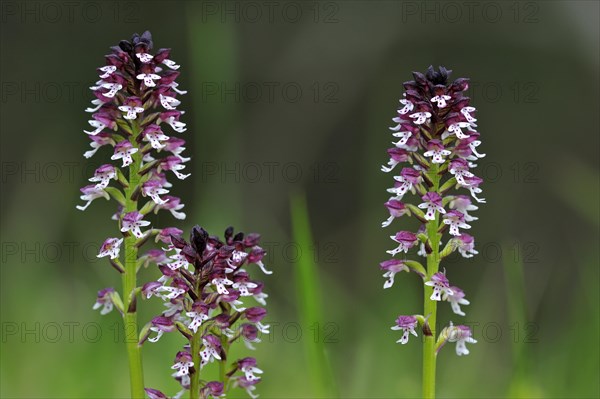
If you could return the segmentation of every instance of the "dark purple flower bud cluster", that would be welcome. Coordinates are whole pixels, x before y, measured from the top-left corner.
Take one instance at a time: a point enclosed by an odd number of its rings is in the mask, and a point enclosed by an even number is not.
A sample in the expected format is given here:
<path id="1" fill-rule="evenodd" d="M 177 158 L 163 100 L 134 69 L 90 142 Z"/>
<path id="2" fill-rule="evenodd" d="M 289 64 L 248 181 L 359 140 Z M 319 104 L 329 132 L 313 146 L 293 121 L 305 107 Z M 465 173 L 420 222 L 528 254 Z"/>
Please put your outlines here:
<path id="1" fill-rule="evenodd" d="M 381 224 L 383 228 L 389 226 L 395 218 L 413 216 L 423 224 L 416 232 L 400 231 L 390 237 L 399 245 L 387 253 L 393 256 L 406 253 L 414 247 L 419 249 L 417 254 L 427 258 L 427 269 L 415 261 L 390 259 L 381 263 L 386 281 L 383 288 L 392 287 L 395 273 L 413 270 L 423 277 L 426 286 L 434 287 L 430 299 L 434 301 L 449 301 L 455 314 L 464 315 L 459 306 L 469 304 L 463 291 L 450 285 L 444 273 L 439 272 L 439 261 L 457 249 L 463 257 L 470 257 L 477 253 L 474 248 L 474 238 L 463 231 L 472 227 L 467 223 L 478 219 L 469 213 L 479 208 L 472 202 L 484 203 L 484 199 L 478 197 L 483 180 L 472 173 L 476 161 L 485 156 L 476 150 L 480 144 L 475 115 L 476 109 L 470 105 L 470 100 L 464 93 L 468 88 L 468 79 L 461 78 L 452 82 L 448 79 L 451 72 L 443 67 L 436 70 L 430 66 L 425 73 L 413 72 L 414 80 L 404 83 L 405 92 L 392 127 L 392 134 L 397 140 L 392 148 L 388 149 L 389 162 L 380 169 L 385 172 L 400 171 L 394 178 L 394 186 L 387 191 L 393 195 L 384 203 L 391 216 Z M 409 334 L 414 334 L 417 321 L 413 316 L 401 316 L 395 328 L 405 331 L 400 343 L 407 343 Z M 447 231 L 450 235 L 445 247 L 441 251 L 442 238 Z M 410 203 L 405 198 L 409 192 L 416 196 L 416 202 Z M 461 189 L 471 196 L 461 194 Z M 428 315 L 423 315 L 420 319 L 425 320 Z"/>
<path id="2" fill-rule="evenodd" d="M 209 235 L 202 227 L 194 226 L 188 242 L 179 235 L 172 235 L 166 254 L 157 265 L 162 275 L 158 280 L 146 283 L 141 289 L 143 298 L 158 297 L 164 302 L 165 310 L 142 329 L 140 344 L 147 341 L 157 342 L 163 334 L 178 331 L 187 342 L 176 356 L 172 368 L 177 371 L 172 375 L 180 383 L 183 390 L 191 390 L 196 397 L 219 397 L 235 386 L 245 389 L 251 397 L 256 397 L 253 392 L 262 372 L 257 366 L 255 358 L 245 358 L 230 363 L 228 355 L 230 345 L 237 341 L 243 341 L 247 347 L 254 349 L 252 344 L 260 341 L 259 334 L 269 334 L 269 326 L 264 323 L 267 294 L 263 293 L 263 283 L 252 277 L 257 268 L 270 275 L 262 262 L 265 252 L 259 245 L 260 235 L 235 233 L 231 227 L 226 230 L 223 239 Z M 221 380 L 204 383 L 200 381 L 200 371 L 212 362 L 222 363 L 222 370 L 226 364 L 232 364 L 227 372 L 221 374 Z M 159 391 L 148 389 L 157 398 L 165 396 Z"/>

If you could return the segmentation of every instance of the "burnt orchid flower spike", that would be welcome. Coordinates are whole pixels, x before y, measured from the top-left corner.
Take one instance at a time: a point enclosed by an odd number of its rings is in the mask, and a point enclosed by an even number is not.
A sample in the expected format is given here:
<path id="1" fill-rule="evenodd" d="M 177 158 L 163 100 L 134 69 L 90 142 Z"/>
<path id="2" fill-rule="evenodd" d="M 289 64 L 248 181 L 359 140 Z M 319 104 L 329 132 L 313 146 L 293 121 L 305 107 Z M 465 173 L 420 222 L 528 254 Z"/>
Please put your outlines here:
<path id="1" fill-rule="evenodd" d="M 121 40 L 105 58 L 105 64 L 97 68 L 98 77 L 91 88 L 94 97 L 86 111 L 90 113 L 89 128 L 83 131 L 89 137 L 91 149 L 83 154 L 87 159 L 101 152 L 105 163 L 96 169 L 88 184 L 81 189 L 83 204 L 76 207 L 83 212 L 98 198 L 116 200 L 116 211 L 112 217 L 115 222 L 115 235 L 105 239 L 97 257 L 107 257 L 112 266 L 122 274 L 123 286 L 121 293 L 111 287 L 101 290 L 93 307 L 105 315 L 116 308 L 123 316 L 126 336 L 138 331 L 136 308 L 138 293 L 147 296 L 155 294 L 170 300 L 185 292 L 188 287 L 169 276 L 162 280 L 174 281 L 170 286 L 148 285 L 137 287 L 137 271 L 141 265 L 164 263 L 169 260 L 161 245 L 173 245 L 170 236 L 182 232 L 174 227 L 158 228 L 150 219 L 150 214 L 165 210 L 177 219 L 184 219 L 186 214 L 180 211 L 184 206 L 179 198 L 168 195 L 172 185 L 167 179 L 167 174 L 173 173 L 179 180 L 188 177 L 181 172 L 189 159 L 183 156 L 185 141 L 177 136 L 186 130 L 186 124 L 179 120 L 183 112 L 176 109 L 180 102 L 178 96 L 184 94 L 176 82 L 179 65 L 169 59 L 170 49 L 162 49 L 152 55 L 153 44 L 150 32 L 145 32 L 141 35 L 136 34 L 129 40 Z M 130 370 L 131 398 L 145 397 L 140 349 L 135 341 L 127 340 L 127 348 Z M 141 337 L 157 340 L 162 334 L 176 329 L 176 322 L 171 311 L 162 319 L 155 319 L 147 331 L 142 331 Z M 144 254 L 138 254 L 141 247 L 152 241 L 153 236 L 160 245 Z M 148 395 L 158 397 L 159 393 L 149 390 Z M 150 332 L 156 332 L 156 337 L 148 338 Z"/>
<path id="2" fill-rule="evenodd" d="M 264 322 L 267 312 L 265 308 L 267 295 L 263 291 L 263 283 L 255 279 L 255 273 L 264 270 L 263 258 L 264 250 L 259 246 L 260 236 L 256 234 L 234 234 L 233 228 L 227 228 L 223 240 L 209 234 L 199 226 L 194 226 L 190 234 L 190 244 L 179 236 L 173 236 L 166 250 L 166 257 L 158 267 L 162 275 L 159 280 L 146 283 L 142 289 L 142 298 L 147 299 L 155 297 L 164 302 L 164 311 L 152 319 L 144 329 L 143 344 L 158 342 L 164 334 L 180 332 L 184 342 L 171 367 L 175 371 L 172 375 L 182 388 L 176 396 L 189 392 L 189 398 L 219 397 L 236 387 L 243 389 L 253 398 L 258 397 L 254 392 L 263 372 L 258 366 L 255 358 L 230 359 L 230 347 L 241 340 L 249 349 L 254 349 L 253 344 L 260 342 L 259 334 L 269 334 L 269 325 Z M 207 382 L 200 379 L 200 372 L 218 362 L 220 372 L 218 380 Z M 163 393 L 149 387 L 146 391 L 158 398 L 166 397 Z"/>
<path id="3" fill-rule="evenodd" d="M 455 251 L 467 259 L 477 254 L 474 237 L 463 231 L 471 228 L 470 222 L 478 219 L 471 213 L 479 208 L 474 203 L 486 203 L 480 196 L 482 180 L 473 173 L 477 160 L 485 156 L 477 150 L 481 143 L 475 116 L 476 110 L 464 94 L 468 87 L 468 79 L 460 78 L 452 82 L 448 79 L 452 71 L 442 67 L 436 69 L 431 66 L 424 73 L 413 72 L 414 80 L 404 83 L 405 92 L 390 129 L 395 140 L 387 151 L 390 160 L 380 169 L 387 173 L 398 171 L 393 178 L 393 186 L 386 191 L 392 195 L 384 204 L 389 214 L 382 227 L 388 227 L 398 218 L 414 217 L 422 224 L 416 232 L 401 230 L 390 236 L 398 246 L 387 251 L 393 258 L 400 255 L 402 259 L 392 258 L 379 263 L 385 279 L 384 288 L 392 288 L 396 273 L 413 271 L 422 277 L 425 294 L 423 315 L 400 315 L 392 329 L 402 331 L 402 337 L 397 342 L 407 344 L 410 335 L 418 335 L 417 325 L 425 332 L 423 356 L 423 398 L 435 397 L 435 363 L 437 353 L 446 342 L 457 342 L 456 351 L 459 356 L 468 354 L 465 343 L 476 343 L 469 328 L 463 325 L 455 326 L 451 323 L 436 337 L 437 302 L 448 302 L 455 315 L 466 316 L 461 307 L 469 303 L 463 290 L 451 284 L 444 271 L 440 271 L 440 262 Z M 426 266 L 415 260 L 406 259 L 414 247 L 416 255 L 426 258 Z"/>

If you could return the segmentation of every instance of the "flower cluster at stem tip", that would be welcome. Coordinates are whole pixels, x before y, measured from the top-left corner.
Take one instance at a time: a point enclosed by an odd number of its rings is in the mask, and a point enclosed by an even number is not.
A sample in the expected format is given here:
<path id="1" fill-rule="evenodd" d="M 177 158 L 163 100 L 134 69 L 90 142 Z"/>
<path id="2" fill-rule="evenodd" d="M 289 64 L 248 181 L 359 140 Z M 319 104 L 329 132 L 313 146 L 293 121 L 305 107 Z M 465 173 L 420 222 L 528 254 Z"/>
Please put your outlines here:
<path id="1" fill-rule="evenodd" d="M 469 88 L 468 79 L 461 78 L 449 83 L 448 78 L 451 71 L 441 66 L 437 71 L 431 65 L 425 73 L 413 72 L 414 80 L 403 83 L 405 90 L 391 128 L 392 134 L 397 140 L 388 151 L 390 158 L 387 164 L 380 168 L 385 173 L 396 172 L 393 187 L 386 190 L 392 195 L 385 204 L 390 216 L 382 224 L 382 228 L 391 225 L 395 218 L 414 216 L 422 225 L 416 232 L 400 231 L 390 237 L 399 246 L 386 252 L 394 257 L 379 264 L 386 279 L 384 288 L 392 287 L 396 273 L 414 271 L 422 277 L 424 284 L 433 288 L 429 301 L 448 301 L 454 314 L 466 316 L 460 306 L 469 304 L 462 289 L 450 284 L 445 272 L 429 272 L 417 261 L 395 258 L 399 254 L 406 254 L 414 248 L 417 255 L 426 258 L 435 257 L 434 262 L 438 262 L 456 250 L 467 259 L 477 254 L 474 237 L 464 232 L 472 227 L 467 223 L 478 219 L 469 213 L 478 209 L 475 203 L 485 203 L 485 199 L 480 197 L 482 180 L 470 171 L 477 166 L 475 162 L 486 155 L 476 151 L 480 144 L 475 115 L 476 109 L 470 105 L 470 99 L 463 94 Z M 463 325 L 454 326 L 451 322 L 440 334 L 437 345 L 437 351 L 447 342 L 457 342 L 456 353 L 461 356 L 469 353 L 465 343 L 476 343 L 469 328 Z M 398 343 L 406 344 L 411 334 L 417 336 L 417 328 L 420 324 L 427 331 L 427 315 L 400 315 L 392 329 L 404 332 Z M 449 235 L 445 248 L 439 251 L 443 236 L 446 231 Z M 411 203 L 405 199 L 408 193 L 414 196 Z"/>
<path id="2" fill-rule="evenodd" d="M 140 228 L 150 225 L 143 217 L 152 211 L 167 210 L 177 219 L 185 219 L 185 214 L 179 211 L 184 207 L 179 198 L 168 195 L 171 184 L 167 179 L 167 172 L 171 172 L 180 180 L 190 176 L 181 172 L 190 158 L 182 157 L 185 141 L 179 137 L 167 135 L 166 128 L 180 134 L 186 131 L 186 124 L 179 120 L 184 111 L 175 109 L 181 102 L 175 97 L 187 93 L 178 89 L 177 79 L 179 66 L 170 58 L 170 49 L 159 49 L 154 56 L 150 54 L 153 44 L 150 33 L 146 32 L 140 36 L 136 34 L 130 41 L 122 41 L 111 49 L 111 53 L 105 56 L 106 65 L 97 69 L 100 78 L 91 89 L 95 97 L 87 111 L 93 114 L 88 122 L 92 129 L 84 131 L 90 139 L 91 149 L 83 155 L 87 158 L 93 157 L 102 147 L 109 147 L 112 151 L 111 161 L 121 162 L 121 165 L 108 163 L 97 168 L 90 180 L 91 184 L 81 188 L 81 199 L 87 203 L 76 208 L 83 211 L 96 199 L 113 197 L 122 206 L 113 218 L 119 221 L 122 232 L 129 232 L 139 238 L 145 235 Z M 140 195 L 151 200 L 140 210 L 124 210 L 126 199 L 122 189 L 128 190 L 133 194 L 130 199 L 138 202 Z M 104 244 L 113 251 L 103 253 L 110 256 L 119 255 L 115 247 L 116 241 Z M 111 182 L 116 182 L 118 187 L 112 187 Z"/>

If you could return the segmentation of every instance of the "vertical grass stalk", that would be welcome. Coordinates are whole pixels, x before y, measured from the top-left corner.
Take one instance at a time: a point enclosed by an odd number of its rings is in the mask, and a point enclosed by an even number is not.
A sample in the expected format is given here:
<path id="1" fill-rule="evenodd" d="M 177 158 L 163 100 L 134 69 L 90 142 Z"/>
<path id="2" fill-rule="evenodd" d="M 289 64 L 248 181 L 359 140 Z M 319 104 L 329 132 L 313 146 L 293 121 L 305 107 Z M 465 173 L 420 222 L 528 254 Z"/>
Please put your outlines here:
<path id="1" fill-rule="evenodd" d="M 292 238 L 303 249 L 304 255 L 299 258 L 295 268 L 295 278 L 300 320 L 304 328 L 314 328 L 321 329 L 324 325 L 320 287 L 316 265 L 308 254 L 313 245 L 309 216 L 304 195 L 295 195 L 291 199 Z M 332 375 L 321 334 L 317 334 L 318 339 L 314 340 L 308 339 L 304 340 L 308 369 L 316 396 L 333 396 L 334 392 Z"/>

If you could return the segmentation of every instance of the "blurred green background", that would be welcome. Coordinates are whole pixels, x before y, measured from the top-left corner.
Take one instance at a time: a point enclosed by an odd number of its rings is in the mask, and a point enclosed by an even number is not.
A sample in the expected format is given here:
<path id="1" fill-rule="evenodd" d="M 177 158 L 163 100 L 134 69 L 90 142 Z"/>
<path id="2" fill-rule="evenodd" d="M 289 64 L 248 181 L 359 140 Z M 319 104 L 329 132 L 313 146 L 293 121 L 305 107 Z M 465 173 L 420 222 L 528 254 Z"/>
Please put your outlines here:
<path id="1" fill-rule="evenodd" d="M 97 289 L 121 283 L 106 261 L 94 258 L 100 242 L 115 233 L 110 202 L 96 200 L 84 214 L 76 210 L 80 187 L 107 155 L 101 151 L 89 162 L 80 155 L 89 148 L 84 130 L 89 115 L 82 112 L 92 98 L 90 90 L 108 47 L 136 32 L 151 29 L 156 47 L 172 47 L 172 58 L 181 64 L 180 86 L 190 92 L 182 98 L 191 178 L 174 182 L 173 193 L 184 198 L 188 219 L 179 224 L 166 213 L 154 219 L 156 226 L 177 225 L 187 231 L 196 222 L 219 234 L 229 225 L 262 233 L 273 275 L 265 278 L 272 331 L 255 352 L 265 376 L 257 391 L 265 398 L 362 397 L 419 397 L 420 391 L 421 347 L 417 338 L 404 347 L 394 343 L 400 334 L 390 330 L 396 316 L 421 311 L 422 289 L 415 276 L 399 275 L 392 290 L 384 290 L 379 264 L 393 245 L 388 236 L 405 221 L 383 231 L 378 225 L 388 216 L 382 204 L 392 177 L 379 171 L 391 138 L 388 129 L 409 72 L 440 64 L 472 79 L 471 94 L 487 156 L 478 169 L 488 203 L 480 207 L 472 229 L 480 255 L 469 260 L 454 257 L 445 264 L 452 282 L 464 288 L 471 302 L 464 322 L 472 323 L 477 341 L 468 357 L 457 357 L 451 344 L 438 357 L 438 396 L 452 398 L 589 398 L 599 396 L 599 172 L 599 6 L 597 1 L 491 2 L 393 1 L 298 2 L 105 1 L 87 2 L 3 1 L 1 19 L 1 246 L 1 396 L 8 398 L 125 398 L 129 389 L 118 315 L 101 316 L 91 309 Z M 177 384 L 170 378 L 172 359 L 182 341 L 173 334 L 144 349 L 146 384 L 173 395 Z M 296 277 L 314 266 L 320 290 L 300 284 Z M 314 317 L 299 310 L 316 294 L 320 297 Z M 161 306 L 156 302 L 144 303 L 141 320 L 148 320 Z M 462 321 L 445 306 L 440 306 L 439 322 Z M 314 359 L 331 364 L 332 374 L 314 373 Z M 141 280 L 155 278 L 156 270 L 146 270 Z M 230 397 L 246 397 L 239 390 Z"/>

